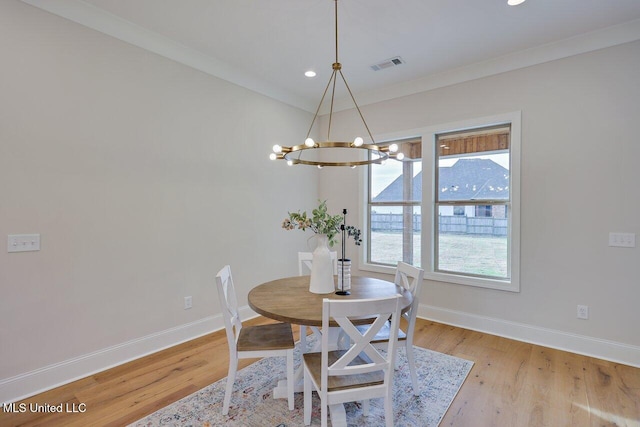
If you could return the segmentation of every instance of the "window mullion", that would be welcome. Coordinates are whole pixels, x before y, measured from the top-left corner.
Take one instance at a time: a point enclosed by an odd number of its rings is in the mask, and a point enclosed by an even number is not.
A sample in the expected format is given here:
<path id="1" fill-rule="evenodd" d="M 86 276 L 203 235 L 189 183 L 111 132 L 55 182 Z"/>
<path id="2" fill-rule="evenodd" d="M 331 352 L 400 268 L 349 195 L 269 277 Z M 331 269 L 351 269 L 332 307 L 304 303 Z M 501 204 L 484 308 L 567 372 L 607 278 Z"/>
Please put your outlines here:
<path id="1" fill-rule="evenodd" d="M 405 205 L 403 207 L 403 236 L 402 240 L 403 248 L 402 254 L 403 262 L 413 264 L 413 212 L 413 207 Z M 413 162 L 403 162 L 403 200 L 414 200 L 413 193 Z"/>

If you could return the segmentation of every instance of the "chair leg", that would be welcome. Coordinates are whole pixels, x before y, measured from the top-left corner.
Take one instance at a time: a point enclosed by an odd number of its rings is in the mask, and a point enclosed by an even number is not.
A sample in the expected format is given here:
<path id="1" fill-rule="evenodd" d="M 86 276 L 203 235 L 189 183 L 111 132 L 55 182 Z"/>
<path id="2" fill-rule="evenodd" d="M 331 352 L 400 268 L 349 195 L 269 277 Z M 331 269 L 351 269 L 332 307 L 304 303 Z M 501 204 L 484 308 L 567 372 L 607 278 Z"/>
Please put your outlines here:
<path id="1" fill-rule="evenodd" d="M 311 425 L 312 399 L 312 395 L 311 380 L 308 373 L 306 369 L 304 371 L 304 387 L 303 391 L 304 403 L 304 425 Z"/>
<path id="2" fill-rule="evenodd" d="M 229 367 L 223 405 L 223 409 L 222 411 L 223 415 L 227 415 L 229 410 L 231 396 L 233 389 L 237 367 L 237 358 L 230 358 L 235 360 L 229 360 Z"/>
<path id="3" fill-rule="evenodd" d="M 305 325 L 300 325 L 300 353 L 303 354 L 307 352 L 307 330 Z"/>
<path id="4" fill-rule="evenodd" d="M 407 341 L 406 346 L 406 354 L 408 362 L 411 379 L 412 383 L 413 393 L 417 397 L 420 393 L 415 365 L 415 360 L 414 356 L 413 345 Z"/>
<path id="5" fill-rule="evenodd" d="M 294 372 L 293 349 L 287 352 L 286 362 L 287 368 L 287 388 L 288 402 L 289 410 L 294 410 Z"/>
<path id="6" fill-rule="evenodd" d="M 391 394 L 387 394 L 385 398 L 384 406 L 385 408 L 385 421 L 386 427 L 394 427 L 394 421 L 393 406 Z"/>
<path id="7" fill-rule="evenodd" d="M 362 402 L 363 414 L 365 416 L 369 416 L 370 406 L 369 404 L 371 400 L 367 399 Z"/>
<path id="8" fill-rule="evenodd" d="M 321 427 L 327 427 L 328 425 L 328 413 L 329 407 L 326 400 L 322 399 L 322 395 L 321 398 Z M 318 395 L 321 395 L 320 391 Z"/>

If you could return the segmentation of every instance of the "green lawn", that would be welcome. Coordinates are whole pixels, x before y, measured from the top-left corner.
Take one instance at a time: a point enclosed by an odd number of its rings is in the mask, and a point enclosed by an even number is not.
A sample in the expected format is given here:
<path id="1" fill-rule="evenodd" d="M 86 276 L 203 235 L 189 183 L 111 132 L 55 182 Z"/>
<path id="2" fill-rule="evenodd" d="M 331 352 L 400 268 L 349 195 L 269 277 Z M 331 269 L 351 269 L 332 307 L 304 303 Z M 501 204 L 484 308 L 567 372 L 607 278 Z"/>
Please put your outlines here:
<path id="1" fill-rule="evenodd" d="M 486 276 L 507 277 L 507 237 L 501 237 L 453 234 L 441 234 L 439 245 L 439 269 Z M 389 232 L 373 232 L 371 240 L 371 253 L 375 255 L 373 262 L 395 265 L 401 256 L 402 252 L 402 234 Z M 421 253 L 421 237 L 419 233 L 414 233 L 413 242 L 414 253 L 413 258 L 413 264 L 419 266 Z"/>

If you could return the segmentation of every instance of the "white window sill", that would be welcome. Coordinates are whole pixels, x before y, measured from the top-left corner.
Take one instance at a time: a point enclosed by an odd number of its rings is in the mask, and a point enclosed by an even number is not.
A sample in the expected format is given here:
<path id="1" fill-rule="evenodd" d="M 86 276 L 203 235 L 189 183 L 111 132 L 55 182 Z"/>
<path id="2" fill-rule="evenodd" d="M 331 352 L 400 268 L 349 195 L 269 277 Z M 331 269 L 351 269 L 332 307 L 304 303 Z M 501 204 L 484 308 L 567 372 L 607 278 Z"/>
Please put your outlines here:
<path id="1" fill-rule="evenodd" d="M 514 292 L 518 292 L 520 291 L 518 282 L 513 280 L 504 280 L 484 278 L 466 276 L 447 273 L 431 272 L 425 271 L 424 278 L 430 280 L 455 284 L 493 289 Z"/>
<path id="2" fill-rule="evenodd" d="M 448 283 L 492 289 L 513 292 L 519 292 L 519 282 L 512 280 L 502 280 L 483 278 L 470 277 L 466 276 L 451 274 L 425 271 L 424 279 Z M 359 266 L 359 270 L 383 274 L 395 275 L 396 268 L 392 266 L 365 263 Z"/>
<path id="3" fill-rule="evenodd" d="M 359 266 L 359 269 L 365 271 L 384 274 L 395 275 L 396 267 L 394 266 L 390 266 L 375 264 L 364 263 Z"/>

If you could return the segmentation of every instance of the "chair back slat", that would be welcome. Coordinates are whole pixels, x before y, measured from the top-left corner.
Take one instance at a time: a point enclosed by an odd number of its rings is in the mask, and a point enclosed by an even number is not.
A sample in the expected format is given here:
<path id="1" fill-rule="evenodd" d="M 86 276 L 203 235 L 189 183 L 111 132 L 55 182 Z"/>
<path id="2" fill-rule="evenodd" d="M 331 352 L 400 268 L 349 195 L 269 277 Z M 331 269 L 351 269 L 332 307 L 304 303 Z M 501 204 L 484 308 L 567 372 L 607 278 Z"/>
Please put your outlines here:
<path id="1" fill-rule="evenodd" d="M 226 265 L 216 274 L 216 283 L 222 311 L 230 352 L 235 353 L 238 338 L 242 327 L 242 323 L 239 314 L 235 289 L 231 272 L 230 266 Z"/>
<path id="2" fill-rule="evenodd" d="M 400 313 L 400 295 L 391 297 L 375 299 L 357 300 L 323 300 L 322 368 L 322 381 L 328 381 L 329 376 L 359 375 L 379 371 L 384 372 L 385 378 L 390 380 L 394 365 L 395 349 Z M 350 347 L 339 356 L 336 360 L 329 364 L 329 350 L 328 331 L 330 318 L 334 320 L 342 329 L 350 342 Z M 381 353 L 371 342 L 387 321 L 391 321 L 391 338 L 388 343 L 386 354 Z M 350 318 L 370 317 L 374 319 L 363 334 L 356 327 Z"/>
<path id="3" fill-rule="evenodd" d="M 420 292 L 422 287 L 423 282 L 424 270 L 403 262 L 398 262 L 394 281 L 396 285 L 401 286 L 411 292 L 413 299 L 410 310 L 404 313 L 404 317 L 409 321 L 415 320 L 417 313 L 417 309 L 419 305 Z"/>

